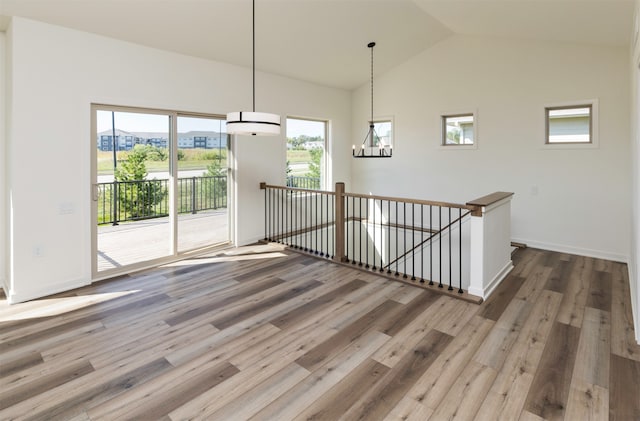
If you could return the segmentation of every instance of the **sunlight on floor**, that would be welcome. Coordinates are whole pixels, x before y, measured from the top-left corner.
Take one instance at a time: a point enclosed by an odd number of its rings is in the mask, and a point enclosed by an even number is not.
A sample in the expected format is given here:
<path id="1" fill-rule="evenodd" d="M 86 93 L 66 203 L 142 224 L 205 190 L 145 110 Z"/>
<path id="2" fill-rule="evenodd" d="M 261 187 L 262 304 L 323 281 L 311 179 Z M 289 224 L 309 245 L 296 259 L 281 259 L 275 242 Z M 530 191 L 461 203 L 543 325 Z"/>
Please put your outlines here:
<path id="1" fill-rule="evenodd" d="M 139 292 L 140 290 L 123 291 L 67 297 L 43 299 L 12 305 L 10 314 L 5 316 L 0 313 L 0 322 L 23 320 L 28 319 L 49 317 L 59 315 L 100 303 Z M 24 311 L 20 311 L 20 307 L 24 307 Z"/>

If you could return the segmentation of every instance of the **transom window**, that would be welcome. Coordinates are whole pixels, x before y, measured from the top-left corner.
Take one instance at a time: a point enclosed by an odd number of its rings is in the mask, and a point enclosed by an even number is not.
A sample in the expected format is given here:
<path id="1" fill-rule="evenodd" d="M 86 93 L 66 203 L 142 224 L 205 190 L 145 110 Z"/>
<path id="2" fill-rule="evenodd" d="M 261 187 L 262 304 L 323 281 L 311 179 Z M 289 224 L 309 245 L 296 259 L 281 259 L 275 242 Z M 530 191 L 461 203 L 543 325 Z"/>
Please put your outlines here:
<path id="1" fill-rule="evenodd" d="M 473 145 L 475 144 L 474 123 L 474 116 L 473 112 L 468 114 L 446 115 L 442 116 L 442 146 L 454 146 Z"/>
<path id="2" fill-rule="evenodd" d="M 585 104 L 581 105 L 556 107 L 545 107 L 546 125 L 546 144 L 570 144 L 593 143 L 593 133 L 592 104 Z"/>

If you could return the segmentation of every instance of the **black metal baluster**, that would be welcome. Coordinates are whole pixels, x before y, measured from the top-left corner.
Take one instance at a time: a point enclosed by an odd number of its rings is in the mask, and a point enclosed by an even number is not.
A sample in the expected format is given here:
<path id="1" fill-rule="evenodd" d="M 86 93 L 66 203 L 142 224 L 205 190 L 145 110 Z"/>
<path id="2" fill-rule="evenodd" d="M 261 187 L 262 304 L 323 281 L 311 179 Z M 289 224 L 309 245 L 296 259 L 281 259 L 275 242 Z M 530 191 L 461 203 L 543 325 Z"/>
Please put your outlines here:
<path id="1" fill-rule="evenodd" d="M 439 283 L 438 287 L 441 288 L 443 287 L 442 280 L 442 226 L 442 208 L 443 207 L 439 206 L 439 258 Z"/>
<path id="2" fill-rule="evenodd" d="M 369 253 L 368 255 L 369 247 L 369 237 L 368 233 L 369 221 L 369 200 L 367 197 L 365 205 L 365 219 L 366 227 L 365 231 L 366 245 L 366 252 L 365 257 L 366 261 L 365 268 L 369 268 Z"/>
<path id="3" fill-rule="evenodd" d="M 319 227 L 320 247 L 318 251 L 318 252 L 320 256 L 324 256 L 324 247 L 323 242 L 324 238 L 323 233 L 323 199 L 324 195 L 320 193 L 317 193 L 320 197 L 320 222 Z"/>
<path id="4" fill-rule="evenodd" d="M 355 223 L 356 219 L 355 214 L 355 197 L 351 197 L 352 203 L 352 210 L 353 216 L 351 224 L 352 224 L 352 264 L 356 264 L 355 245 Z"/>
<path id="5" fill-rule="evenodd" d="M 449 218 L 448 224 L 449 228 L 449 285 L 448 289 L 449 291 L 453 290 L 452 283 L 452 231 L 451 208 L 451 207 L 448 208 Z"/>
<path id="6" fill-rule="evenodd" d="M 387 221 L 387 266 L 387 274 L 391 274 L 390 264 L 391 260 L 390 251 L 391 246 L 390 243 L 390 239 L 391 217 L 391 209 L 390 202 L 391 201 L 387 200 L 387 214 L 388 212 Z"/>
<path id="7" fill-rule="evenodd" d="M 399 242 L 398 233 L 399 229 L 398 216 L 399 215 L 398 210 L 398 203 L 399 202 L 395 201 L 395 222 L 396 244 L 395 262 L 396 264 L 395 276 L 399 276 L 398 268 L 399 258 L 398 246 Z"/>
<path id="8" fill-rule="evenodd" d="M 462 284 L 462 208 L 459 208 L 459 220 L 458 218 L 459 226 L 459 286 L 458 293 L 463 293 L 463 290 L 461 286 Z"/>
<path id="9" fill-rule="evenodd" d="M 376 250 L 376 243 L 375 239 L 376 231 L 376 214 L 375 199 L 371 199 L 372 203 L 372 210 L 373 216 L 372 214 L 373 219 L 372 226 L 372 265 L 371 269 L 375 271 L 377 270 L 376 265 L 376 258 L 375 254 Z"/>
<path id="10" fill-rule="evenodd" d="M 432 262 L 433 258 L 432 253 L 433 255 L 433 248 L 432 244 L 433 240 L 433 236 L 432 209 L 432 205 L 429 205 L 429 244 L 430 256 L 429 261 L 430 265 L 429 276 L 429 285 L 434 285 L 433 278 L 433 264 Z"/>
<path id="11" fill-rule="evenodd" d="M 344 219 L 345 229 L 345 256 L 347 260 L 347 263 L 351 261 L 349 257 L 349 232 L 348 228 L 349 214 L 349 198 L 346 196 L 344 196 L 345 204 L 345 216 L 344 214 L 345 220 Z"/>
<path id="12" fill-rule="evenodd" d="M 318 195 L 314 193 L 315 199 L 315 221 L 313 233 L 315 236 L 315 250 L 314 250 L 316 255 L 319 254 L 318 248 L 318 231 L 317 233 L 318 227 Z"/>
<path id="13" fill-rule="evenodd" d="M 416 225 L 415 216 L 415 205 L 416 204 L 412 203 L 412 275 L 411 280 L 415 281 L 416 280 L 415 273 L 415 223 Z"/>
<path id="14" fill-rule="evenodd" d="M 358 217 L 359 223 L 359 266 L 363 266 L 362 253 L 362 217 L 361 219 L 362 213 L 362 199 L 363 198 L 359 197 L 359 219 Z"/>
<path id="15" fill-rule="evenodd" d="M 424 283 L 425 282 L 424 277 L 424 204 L 421 204 L 420 206 L 421 214 L 420 212 L 421 217 L 420 222 L 421 233 L 420 252 L 420 257 L 421 261 L 420 270 L 421 275 L 420 278 L 420 283 Z"/>
<path id="16" fill-rule="evenodd" d="M 380 266 L 379 270 L 380 272 L 384 272 L 383 256 L 383 246 L 384 242 L 383 238 L 383 201 L 381 198 L 380 203 Z"/>
<path id="17" fill-rule="evenodd" d="M 267 238 L 267 217 L 268 213 L 267 202 L 267 190 L 265 187 L 264 196 L 265 217 L 264 226 L 264 239 L 266 242 Z"/>
<path id="18" fill-rule="evenodd" d="M 303 249 L 305 252 L 308 251 L 308 243 L 307 238 L 308 228 L 307 226 L 308 222 L 307 213 L 308 209 L 307 202 L 307 191 L 303 192 L 303 209 L 302 218 L 303 220 L 302 225 L 304 230 L 303 245 Z"/>
<path id="19" fill-rule="evenodd" d="M 278 214 L 279 206 L 279 190 L 274 188 L 273 193 L 273 202 L 272 206 L 274 211 L 273 218 L 273 225 L 272 242 L 278 242 L 278 233 L 279 223 L 278 225 L 279 217 L 279 212 Z"/>
<path id="20" fill-rule="evenodd" d="M 406 216 L 406 202 L 403 202 L 403 241 L 404 245 L 403 250 L 403 278 L 406 279 L 407 277 L 406 258 L 407 250 L 406 252 L 407 244 L 406 237 L 407 233 Z"/>

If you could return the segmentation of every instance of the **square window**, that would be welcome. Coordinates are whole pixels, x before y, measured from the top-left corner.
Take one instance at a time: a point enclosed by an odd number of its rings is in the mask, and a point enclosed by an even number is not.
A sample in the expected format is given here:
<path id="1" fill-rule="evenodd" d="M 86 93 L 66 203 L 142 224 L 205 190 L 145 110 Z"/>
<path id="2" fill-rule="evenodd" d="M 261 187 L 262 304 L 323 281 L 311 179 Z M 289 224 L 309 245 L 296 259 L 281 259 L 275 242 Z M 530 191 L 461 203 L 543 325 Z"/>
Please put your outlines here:
<path id="1" fill-rule="evenodd" d="M 546 144 L 576 144 L 593 143 L 593 108 L 592 104 L 585 104 L 581 105 L 556 107 L 545 107 L 546 125 Z"/>
<path id="2" fill-rule="evenodd" d="M 383 120 L 379 121 L 373 121 L 375 136 L 374 134 L 372 147 L 387 146 L 391 146 L 393 137 L 392 126 L 392 122 L 389 120 Z"/>
<path id="3" fill-rule="evenodd" d="M 467 146 L 475 144 L 474 124 L 475 116 L 471 112 L 470 114 L 448 115 L 442 115 L 442 146 Z"/>

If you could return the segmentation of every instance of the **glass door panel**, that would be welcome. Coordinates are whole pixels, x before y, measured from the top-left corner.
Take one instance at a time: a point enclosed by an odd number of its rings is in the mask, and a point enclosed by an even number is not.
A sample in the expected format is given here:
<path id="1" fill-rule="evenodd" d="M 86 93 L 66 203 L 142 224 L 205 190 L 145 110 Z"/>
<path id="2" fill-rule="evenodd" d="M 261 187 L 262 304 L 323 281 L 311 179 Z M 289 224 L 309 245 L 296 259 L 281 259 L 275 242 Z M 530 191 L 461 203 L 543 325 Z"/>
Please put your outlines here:
<path id="1" fill-rule="evenodd" d="M 181 115 L 177 116 L 177 169 L 177 189 L 178 253 L 218 244 L 227 243 L 230 239 L 228 203 L 228 136 L 226 132 L 225 120 L 211 117 Z"/>
<path id="2" fill-rule="evenodd" d="M 122 111 L 106 108 L 96 110 L 95 178 L 93 197 L 95 203 L 97 226 L 97 261 L 95 271 L 100 272 L 116 269 L 172 255 L 172 250 L 169 197 L 170 184 L 170 152 L 171 144 L 170 115 L 149 112 Z"/>

